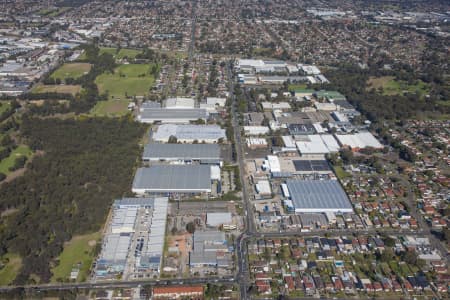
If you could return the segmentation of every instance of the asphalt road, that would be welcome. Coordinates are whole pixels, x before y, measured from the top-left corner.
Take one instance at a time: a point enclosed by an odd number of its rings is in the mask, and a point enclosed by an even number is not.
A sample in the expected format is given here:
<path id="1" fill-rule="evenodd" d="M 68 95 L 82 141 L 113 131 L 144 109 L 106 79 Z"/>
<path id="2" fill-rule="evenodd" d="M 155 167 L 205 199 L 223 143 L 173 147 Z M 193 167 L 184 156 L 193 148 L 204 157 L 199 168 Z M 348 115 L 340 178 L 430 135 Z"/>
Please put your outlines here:
<path id="1" fill-rule="evenodd" d="M 52 290 L 62 290 L 85 289 L 121 288 L 131 288 L 143 285 L 149 286 L 172 285 L 179 285 L 183 284 L 190 285 L 212 283 L 230 283 L 235 281 L 235 277 L 231 276 L 219 277 L 210 276 L 205 278 L 174 279 L 162 279 L 156 280 L 152 279 L 127 281 L 114 281 L 90 283 L 69 283 L 47 284 L 20 286 L 0 287 L 0 293 L 5 292 L 12 291 L 16 289 L 23 289 L 29 291 Z"/>
<path id="2" fill-rule="evenodd" d="M 192 60 L 194 55 L 195 47 L 195 39 L 196 25 L 197 17 L 195 12 L 196 6 L 196 1 L 194 1 L 192 2 L 191 21 L 191 38 L 188 50 L 188 58 L 191 63 Z"/>
<path id="3" fill-rule="evenodd" d="M 229 61 L 227 70 L 227 74 L 229 86 L 229 96 L 231 100 L 231 111 L 232 123 L 234 134 L 236 155 L 236 159 L 238 164 L 242 189 L 243 204 L 245 216 L 245 229 L 244 233 L 239 236 L 236 241 L 236 248 L 238 260 L 238 264 L 237 281 L 239 282 L 241 295 L 241 299 L 247 299 L 247 291 L 249 280 L 247 248 L 245 241 L 248 236 L 251 236 L 256 233 L 254 221 L 253 210 L 250 202 L 247 184 L 245 177 L 245 172 L 242 137 L 241 138 L 238 115 L 236 109 L 237 105 L 236 98 L 234 94 L 234 81 L 232 61 Z"/>

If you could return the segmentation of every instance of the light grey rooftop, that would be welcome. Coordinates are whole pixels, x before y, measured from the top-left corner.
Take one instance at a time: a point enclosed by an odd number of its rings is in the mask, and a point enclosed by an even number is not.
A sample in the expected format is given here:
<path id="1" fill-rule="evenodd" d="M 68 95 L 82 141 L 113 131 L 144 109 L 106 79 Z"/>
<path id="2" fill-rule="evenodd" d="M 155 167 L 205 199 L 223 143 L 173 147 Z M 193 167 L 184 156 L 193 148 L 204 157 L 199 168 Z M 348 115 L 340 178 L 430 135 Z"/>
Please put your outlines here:
<path id="1" fill-rule="evenodd" d="M 195 120 L 200 118 L 204 120 L 207 116 L 207 113 L 205 109 L 177 109 L 155 108 L 145 108 L 140 114 L 140 119 L 150 119 L 154 120 L 171 119 L 190 119 Z"/>
<path id="2" fill-rule="evenodd" d="M 133 183 L 133 190 L 138 189 L 144 189 L 150 192 L 179 192 L 206 191 L 211 190 L 211 170 L 210 166 L 200 165 L 157 165 L 146 168 L 139 168 L 136 173 Z"/>
<path id="3" fill-rule="evenodd" d="M 145 146 L 143 156 L 143 160 L 165 159 L 172 160 L 184 159 L 195 160 L 216 160 L 220 159 L 220 149 L 219 145 L 215 144 L 162 144 L 150 143 Z"/>
<path id="4" fill-rule="evenodd" d="M 338 181 L 334 180 L 287 180 L 287 185 L 296 210 L 299 209 L 316 209 L 319 213 L 322 209 L 325 210 L 333 209 L 336 210 L 351 210 L 352 206 L 345 192 Z"/>

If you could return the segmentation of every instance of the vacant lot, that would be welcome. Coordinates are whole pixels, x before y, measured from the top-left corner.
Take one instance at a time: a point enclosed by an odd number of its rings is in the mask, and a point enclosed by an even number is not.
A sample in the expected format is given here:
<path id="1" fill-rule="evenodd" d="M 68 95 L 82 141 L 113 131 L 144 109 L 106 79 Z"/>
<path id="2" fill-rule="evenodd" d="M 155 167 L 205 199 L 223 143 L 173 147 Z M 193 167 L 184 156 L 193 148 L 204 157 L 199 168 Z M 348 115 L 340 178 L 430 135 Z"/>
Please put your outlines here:
<path id="1" fill-rule="evenodd" d="M 91 64 L 87 63 L 66 63 L 52 73 L 51 78 L 56 79 L 73 78 L 75 79 L 80 77 L 86 73 L 88 73 L 91 68 Z"/>
<path id="2" fill-rule="evenodd" d="M 3 173 L 7 175 L 10 173 L 9 168 L 13 166 L 16 158 L 20 157 L 21 156 L 26 156 L 27 158 L 31 158 L 32 152 L 27 145 L 19 145 L 16 149 L 12 151 L 8 157 L 0 161 L 0 173 Z"/>
<path id="3" fill-rule="evenodd" d="M 53 92 L 60 93 L 65 93 L 74 95 L 80 92 L 81 90 L 81 86 L 79 85 L 39 85 L 32 89 L 33 94 L 34 93 L 49 93 Z"/>
<path id="4" fill-rule="evenodd" d="M 129 112 L 128 107 L 129 101 L 124 99 L 125 100 L 115 100 L 101 101 L 97 102 L 93 109 L 91 110 L 91 114 L 97 116 L 121 116 L 125 115 Z"/>
<path id="5" fill-rule="evenodd" d="M 11 284 L 17 275 L 19 270 L 20 270 L 22 263 L 20 256 L 13 254 L 7 254 L 1 257 L 0 258 L 0 286 Z"/>
<path id="6" fill-rule="evenodd" d="M 428 85 L 421 80 L 417 80 L 415 84 L 410 85 L 404 81 L 398 81 L 392 76 L 384 76 L 380 77 L 372 77 L 367 81 L 368 90 L 373 88 L 377 89 L 382 88 L 383 90 L 383 95 L 400 95 L 404 93 L 418 93 L 422 96 L 428 93 Z"/>
<path id="7" fill-rule="evenodd" d="M 99 93 L 108 93 L 110 99 L 116 99 L 118 98 L 123 99 L 132 96 L 143 96 L 147 94 L 154 83 L 154 77 L 148 73 L 151 65 L 145 64 L 130 64 L 126 65 L 122 65 L 115 69 L 115 74 L 105 73 L 97 77 L 95 81 L 99 89 Z"/>
<path id="8" fill-rule="evenodd" d="M 68 242 L 64 246 L 63 251 L 58 258 L 59 262 L 59 265 L 52 269 L 53 276 L 52 279 L 53 282 L 60 280 L 69 280 L 71 271 L 75 267 L 80 266 L 80 270 L 77 281 L 85 281 L 87 277 L 94 258 L 94 250 L 96 245 L 100 240 L 101 234 L 98 232 L 90 234 L 75 236 Z"/>

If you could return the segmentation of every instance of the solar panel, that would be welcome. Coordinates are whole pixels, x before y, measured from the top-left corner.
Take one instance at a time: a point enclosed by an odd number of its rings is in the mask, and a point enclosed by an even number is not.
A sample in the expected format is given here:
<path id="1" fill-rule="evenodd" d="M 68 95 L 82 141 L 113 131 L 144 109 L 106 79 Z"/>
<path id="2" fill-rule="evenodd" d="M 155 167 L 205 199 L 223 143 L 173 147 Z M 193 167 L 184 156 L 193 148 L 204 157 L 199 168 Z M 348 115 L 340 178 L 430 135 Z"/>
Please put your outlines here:
<path id="1" fill-rule="evenodd" d="M 331 169 L 326 160 L 295 160 L 293 161 L 296 171 L 309 172 L 330 171 Z"/>

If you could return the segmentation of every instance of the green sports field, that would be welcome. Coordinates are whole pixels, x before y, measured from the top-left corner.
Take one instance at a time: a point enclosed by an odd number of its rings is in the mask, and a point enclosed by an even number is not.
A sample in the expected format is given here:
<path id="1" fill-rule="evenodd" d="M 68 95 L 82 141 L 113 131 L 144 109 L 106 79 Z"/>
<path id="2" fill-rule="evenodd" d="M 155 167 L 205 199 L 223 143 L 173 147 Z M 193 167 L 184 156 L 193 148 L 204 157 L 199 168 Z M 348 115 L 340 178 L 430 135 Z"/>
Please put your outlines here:
<path id="1" fill-rule="evenodd" d="M 151 65 L 145 64 L 128 64 L 126 65 L 121 65 L 115 69 L 115 74 L 105 73 L 98 76 L 95 81 L 101 94 L 107 92 L 109 96 L 109 99 L 124 99 L 127 97 L 148 95 L 149 90 L 153 87 L 154 81 L 154 77 L 148 73 Z"/>

